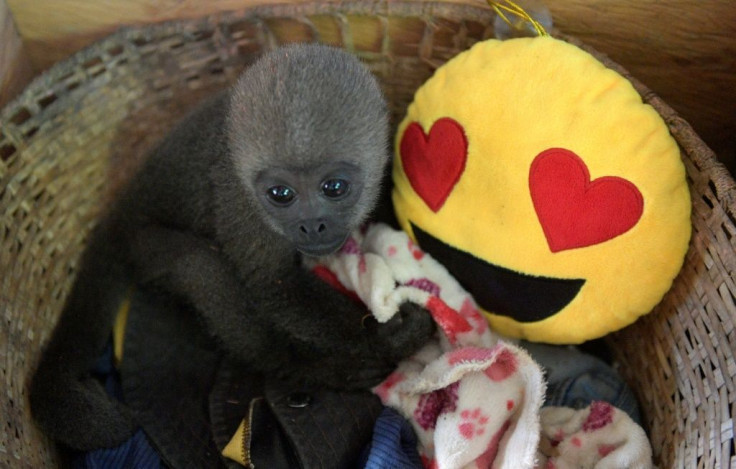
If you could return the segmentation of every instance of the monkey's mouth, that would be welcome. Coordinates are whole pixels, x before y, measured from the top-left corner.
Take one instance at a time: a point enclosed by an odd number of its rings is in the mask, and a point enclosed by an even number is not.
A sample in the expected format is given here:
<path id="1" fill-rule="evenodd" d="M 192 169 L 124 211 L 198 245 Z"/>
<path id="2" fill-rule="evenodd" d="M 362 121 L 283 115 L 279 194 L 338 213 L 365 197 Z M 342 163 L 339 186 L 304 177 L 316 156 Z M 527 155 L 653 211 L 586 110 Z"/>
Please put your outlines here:
<path id="1" fill-rule="evenodd" d="M 522 323 L 535 322 L 552 316 L 560 311 L 572 301 L 585 283 L 585 279 L 565 279 L 524 274 L 492 264 L 446 244 L 412 224 L 412 228 L 420 247 L 442 264 L 475 299 L 482 308 L 494 314 L 508 317 Z"/>
<path id="2" fill-rule="evenodd" d="M 301 254 L 312 257 L 319 257 L 333 254 L 339 250 L 344 244 L 348 237 L 347 233 L 343 236 L 339 236 L 322 243 L 311 243 L 297 244 L 296 248 Z"/>

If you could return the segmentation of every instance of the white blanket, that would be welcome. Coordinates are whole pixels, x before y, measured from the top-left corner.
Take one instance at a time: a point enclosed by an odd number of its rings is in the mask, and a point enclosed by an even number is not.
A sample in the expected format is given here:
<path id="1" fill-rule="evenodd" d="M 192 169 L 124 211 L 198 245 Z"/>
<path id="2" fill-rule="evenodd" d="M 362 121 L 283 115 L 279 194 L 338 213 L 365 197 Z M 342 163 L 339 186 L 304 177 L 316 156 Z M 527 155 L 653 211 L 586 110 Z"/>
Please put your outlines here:
<path id="1" fill-rule="evenodd" d="M 605 403 L 596 403 L 590 408 L 578 411 L 564 408 L 541 409 L 545 388 L 542 371 L 524 350 L 491 331 L 471 296 L 460 286 L 444 267 L 414 245 L 405 233 L 377 223 L 353 235 L 338 253 L 321 259 L 310 268 L 326 268 L 333 273 L 344 288 L 358 296 L 380 322 L 388 321 L 406 300 L 421 304 L 430 311 L 441 333 L 414 356 L 400 364 L 395 372 L 373 390 L 385 404 L 398 410 L 411 422 L 418 436 L 420 453 L 426 467 L 439 469 L 472 468 L 516 469 L 581 467 L 602 469 L 610 467 L 651 468 L 651 451 L 643 431 L 622 412 Z"/>

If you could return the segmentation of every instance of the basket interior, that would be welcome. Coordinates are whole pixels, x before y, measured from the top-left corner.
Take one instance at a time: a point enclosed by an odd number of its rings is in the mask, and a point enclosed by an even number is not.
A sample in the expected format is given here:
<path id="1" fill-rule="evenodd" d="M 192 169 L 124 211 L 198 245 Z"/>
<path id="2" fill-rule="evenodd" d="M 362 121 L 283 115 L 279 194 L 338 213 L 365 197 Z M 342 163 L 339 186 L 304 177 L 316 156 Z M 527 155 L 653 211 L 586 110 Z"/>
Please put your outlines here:
<path id="1" fill-rule="evenodd" d="M 493 36 L 492 15 L 489 8 L 427 2 L 356 2 L 338 4 L 307 4 L 260 7 L 204 18 L 121 31 L 66 60 L 29 85 L 25 92 L 2 111 L 0 133 L 0 263 L 3 267 L 0 313 L 0 367 L 5 393 L 0 405 L 0 414 L 4 416 L 0 446 L 0 467 L 39 467 L 59 464 L 59 454 L 32 424 L 25 391 L 29 377 L 60 312 L 88 234 L 101 212 L 148 151 L 186 112 L 204 98 L 233 82 L 242 69 L 264 51 L 287 42 L 318 41 L 342 47 L 358 55 L 379 78 L 389 102 L 394 124 L 399 122 L 416 89 L 444 62 L 476 42 Z M 632 78 L 643 98 L 661 113 L 680 145 L 692 193 L 694 233 L 686 263 L 673 288 L 653 313 L 608 338 L 620 369 L 638 395 L 659 467 L 736 467 L 733 443 L 736 385 L 736 341 L 735 228 L 732 204 L 736 197 L 733 180 L 688 125 L 661 100 Z M 627 72 L 598 54 L 598 58 L 628 77 Z"/>

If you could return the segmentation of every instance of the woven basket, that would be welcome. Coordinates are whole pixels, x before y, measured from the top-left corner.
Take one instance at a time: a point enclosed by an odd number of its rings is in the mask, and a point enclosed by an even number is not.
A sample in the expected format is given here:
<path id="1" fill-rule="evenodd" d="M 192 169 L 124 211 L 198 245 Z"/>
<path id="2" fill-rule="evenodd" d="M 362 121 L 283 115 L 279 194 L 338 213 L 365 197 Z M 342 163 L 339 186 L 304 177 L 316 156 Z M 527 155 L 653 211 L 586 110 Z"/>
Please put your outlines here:
<path id="1" fill-rule="evenodd" d="M 343 47 L 359 55 L 381 80 L 393 113 L 394 123 L 398 123 L 418 86 L 443 62 L 480 40 L 493 36 L 491 10 L 467 5 L 385 1 L 330 4 L 271 6 L 137 29 L 123 30 L 64 61 L 33 82 L 0 116 L 0 264 L 2 271 L 0 298 L 0 367 L 3 393 L 0 399 L 0 467 L 38 467 L 59 465 L 60 455 L 32 424 L 26 392 L 28 381 L 68 293 L 90 228 L 148 149 L 196 102 L 232 82 L 241 70 L 261 52 L 284 42 L 317 40 Z M 736 468 L 733 439 L 736 410 L 736 318 L 735 189 L 733 179 L 686 122 L 648 89 L 631 79 L 643 98 L 661 113 L 681 148 L 693 199 L 693 237 L 685 265 L 674 286 L 654 312 L 624 330 L 607 338 L 622 372 L 638 394 L 657 461 L 661 468 Z M 627 72 L 606 58 L 567 37 L 625 76 Z"/>

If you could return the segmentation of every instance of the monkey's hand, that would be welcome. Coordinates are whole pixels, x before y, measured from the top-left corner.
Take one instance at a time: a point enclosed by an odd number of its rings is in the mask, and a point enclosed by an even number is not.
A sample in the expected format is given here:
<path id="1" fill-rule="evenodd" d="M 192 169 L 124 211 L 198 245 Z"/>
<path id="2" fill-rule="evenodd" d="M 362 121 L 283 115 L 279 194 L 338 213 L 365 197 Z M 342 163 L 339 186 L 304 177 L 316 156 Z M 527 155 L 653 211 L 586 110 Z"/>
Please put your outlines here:
<path id="1" fill-rule="evenodd" d="M 433 335 L 436 329 L 434 321 L 429 312 L 419 304 L 411 302 L 405 302 L 400 305 L 399 311 L 386 323 L 375 323 L 376 350 L 384 356 L 395 363 L 412 355 L 428 342 Z"/>
<path id="2" fill-rule="evenodd" d="M 396 369 L 399 362 L 415 353 L 431 339 L 435 330 L 435 324 L 428 311 L 416 303 L 407 302 L 401 305 L 400 310 L 388 323 L 379 323 L 369 314 L 364 316 L 352 339 L 343 334 L 345 348 L 337 350 L 330 346 L 332 333 L 338 330 L 325 331 L 319 341 L 302 342 L 305 338 L 292 338 L 292 359 L 278 368 L 276 372 L 281 379 L 323 386 L 334 389 L 352 390 L 369 389 L 377 385 Z M 340 340 L 339 333 L 333 340 Z"/>
<path id="3" fill-rule="evenodd" d="M 345 368 L 343 388 L 352 389 L 365 389 L 377 385 L 396 369 L 400 361 L 410 357 L 421 349 L 434 335 L 436 328 L 435 323 L 429 312 L 421 305 L 411 302 L 402 303 L 398 312 L 387 323 L 378 323 L 374 320 L 370 320 L 371 316 L 367 317 L 363 324 L 376 338 L 376 347 L 367 353 L 362 353 L 352 367 Z"/>

